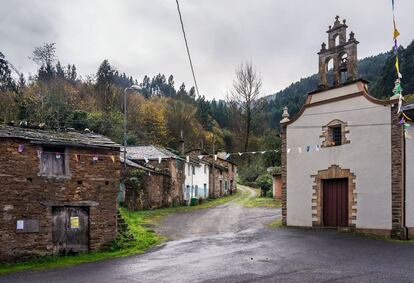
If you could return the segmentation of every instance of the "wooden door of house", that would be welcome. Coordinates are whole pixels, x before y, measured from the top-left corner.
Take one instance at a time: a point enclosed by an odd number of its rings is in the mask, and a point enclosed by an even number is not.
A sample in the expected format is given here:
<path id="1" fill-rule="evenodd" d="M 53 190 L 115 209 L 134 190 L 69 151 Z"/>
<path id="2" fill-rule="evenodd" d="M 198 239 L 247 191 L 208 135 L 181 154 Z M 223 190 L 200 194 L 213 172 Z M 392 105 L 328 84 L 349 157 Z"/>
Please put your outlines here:
<path id="1" fill-rule="evenodd" d="M 348 227 L 348 181 L 347 177 L 342 179 L 331 179 L 323 180 L 323 196 L 322 194 L 323 202 L 323 223 L 325 227 Z"/>
<path id="2" fill-rule="evenodd" d="M 53 218 L 52 239 L 55 250 L 61 253 L 67 253 L 89 251 L 89 207 L 75 207 L 69 206 L 65 207 L 52 207 Z"/>

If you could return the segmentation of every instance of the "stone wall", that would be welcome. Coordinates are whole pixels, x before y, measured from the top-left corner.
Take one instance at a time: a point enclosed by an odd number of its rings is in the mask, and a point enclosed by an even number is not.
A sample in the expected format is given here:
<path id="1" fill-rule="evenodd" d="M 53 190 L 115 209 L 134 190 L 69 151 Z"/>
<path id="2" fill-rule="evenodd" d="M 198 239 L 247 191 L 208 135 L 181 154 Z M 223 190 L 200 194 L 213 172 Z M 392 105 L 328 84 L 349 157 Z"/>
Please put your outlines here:
<path id="1" fill-rule="evenodd" d="M 67 159 L 69 164 L 70 176 L 62 178 L 40 176 L 40 161 L 37 155 L 37 151 L 41 147 L 22 140 L 14 139 L 0 139 L 0 186 L 1 190 L 0 209 L 2 213 L 0 221 L 0 261 L 24 257 L 51 254 L 55 252 L 52 241 L 52 207 L 65 205 L 72 206 L 89 206 L 90 250 L 99 250 L 115 239 L 117 230 L 116 221 L 117 206 L 116 199 L 119 188 L 120 169 L 119 164 L 119 150 L 112 150 L 77 148 L 67 148 Z M 16 220 L 39 220 L 39 231 L 34 233 L 16 233 Z M 115 156 L 115 163 L 108 157 L 100 157 L 96 164 L 91 163 L 94 154 Z M 80 156 L 77 162 L 74 154 L 89 154 L 92 156 Z M 24 151 L 20 154 L 17 149 L 20 144 L 24 145 Z"/>
<path id="2" fill-rule="evenodd" d="M 391 234 L 393 238 L 405 239 L 406 233 L 404 226 L 404 202 L 405 198 L 404 193 L 404 181 L 403 177 L 404 171 L 404 154 L 403 150 L 404 136 L 403 126 L 399 122 L 399 116 L 397 113 L 397 105 L 391 108 L 391 161 L 392 163 L 391 167 L 392 173 L 391 178 L 392 214 L 392 229 Z"/>
<path id="3" fill-rule="evenodd" d="M 147 164 L 157 170 L 146 170 L 140 169 L 143 173 L 142 177 L 140 180 L 141 186 L 138 190 L 127 184 L 125 198 L 125 205 L 133 210 L 152 209 L 164 207 L 169 207 L 183 203 L 183 193 L 184 179 L 185 177 L 183 169 L 183 161 L 171 159 L 167 159 L 158 164 L 158 161 L 151 161 Z M 132 168 L 128 168 L 128 173 L 135 169 Z"/>
<path id="4" fill-rule="evenodd" d="M 280 134 L 280 140 L 281 146 L 280 144 L 281 156 L 281 176 L 282 188 L 281 199 L 282 217 L 282 221 L 283 225 L 287 225 L 287 144 L 286 125 L 281 125 Z"/>

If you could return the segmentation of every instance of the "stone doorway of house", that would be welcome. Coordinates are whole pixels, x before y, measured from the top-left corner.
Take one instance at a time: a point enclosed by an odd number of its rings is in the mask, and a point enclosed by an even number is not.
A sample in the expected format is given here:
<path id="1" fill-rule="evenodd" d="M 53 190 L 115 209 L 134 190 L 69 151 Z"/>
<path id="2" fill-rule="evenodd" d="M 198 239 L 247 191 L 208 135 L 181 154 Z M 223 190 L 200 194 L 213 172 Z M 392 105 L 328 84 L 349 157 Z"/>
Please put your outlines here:
<path id="1" fill-rule="evenodd" d="M 322 193 L 323 205 L 322 209 L 323 213 L 323 227 L 349 227 L 349 218 L 348 220 L 349 213 L 348 188 L 348 178 L 340 178 L 338 179 L 328 179 L 322 180 L 322 186 L 323 190 Z"/>
<path id="2" fill-rule="evenodd" d="M 54 247 L 54 252 L 62 254 L 85 252 L 89 250 L 89 207 L 60 206 L 58 207 L 52 207 L 53 222 L 52 223 L 52 239 Z"/>

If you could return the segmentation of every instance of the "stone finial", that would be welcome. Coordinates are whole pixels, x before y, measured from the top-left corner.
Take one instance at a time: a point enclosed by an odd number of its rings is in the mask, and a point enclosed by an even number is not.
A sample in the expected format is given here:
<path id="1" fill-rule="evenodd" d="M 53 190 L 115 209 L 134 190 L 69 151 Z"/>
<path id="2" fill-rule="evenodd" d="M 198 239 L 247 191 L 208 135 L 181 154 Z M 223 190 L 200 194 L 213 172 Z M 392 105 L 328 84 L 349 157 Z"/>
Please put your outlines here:
<path id="1" fill-rule="evenodd" d="M 324 41 L 321 45 L 321 51 L 325 51 L 326 49 L 326 44 Z"/>
<path id="2" fill-rule="evenodd" d="M 355 39 L 355 34 L 352 30 L 351 33 L 349 35 L 349 41 L 351 41 Z"/>
<path id="3" fill-rule="evenodd" d="M 286 105 L 283 109 L 282 118 L 283 119 L 279 122 L 281 123 L 285 123 L 290 121 L 289 117 L 288 108 Z"/>

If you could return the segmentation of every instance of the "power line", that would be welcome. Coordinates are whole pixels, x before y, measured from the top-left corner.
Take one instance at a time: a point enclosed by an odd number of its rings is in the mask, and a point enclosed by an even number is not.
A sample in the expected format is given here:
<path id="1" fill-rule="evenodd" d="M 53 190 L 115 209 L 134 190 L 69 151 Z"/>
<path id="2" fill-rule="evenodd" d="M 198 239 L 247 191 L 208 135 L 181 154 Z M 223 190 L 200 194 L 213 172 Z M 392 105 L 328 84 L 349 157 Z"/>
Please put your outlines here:
<path id="1" fill-rule="evenodd" d="M 188 56 L 192 74 L 196 90 L 198 96 L 200 96 L 196 79 L 195 74 L 189 49 L 185 31 L 181 13 L 179 5 L 178 0 L 176 0 L 176 3 L 180 21 L 182 29 L 184 39 Z"/>
<path id="2" fill-rule="evenodd" d="M 304 114 L 301 116 L 310 116 L 326 114 L 331 114 L 338 113 L 349 112 L 362 110 L 373 109 L 379 108 L 383 108 L 385 106 L 372 106 L 368 107 L 358 108 L 353 109 L 339 110 L 335 111 L 323 112 L 318 112 L 314 113 Z"/>

